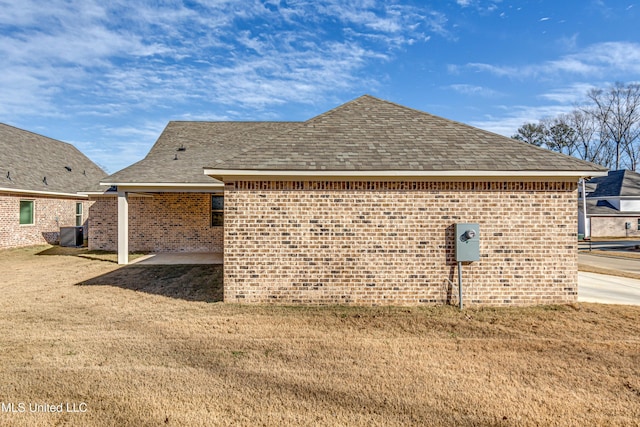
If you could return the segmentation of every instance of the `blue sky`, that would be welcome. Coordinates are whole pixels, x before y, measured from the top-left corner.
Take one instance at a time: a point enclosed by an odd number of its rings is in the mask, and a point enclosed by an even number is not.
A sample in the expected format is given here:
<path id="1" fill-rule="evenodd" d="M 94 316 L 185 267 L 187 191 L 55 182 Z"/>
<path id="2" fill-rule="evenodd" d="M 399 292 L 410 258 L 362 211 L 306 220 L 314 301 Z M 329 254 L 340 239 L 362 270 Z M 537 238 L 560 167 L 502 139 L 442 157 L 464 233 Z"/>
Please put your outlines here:
<path id="1" fill-rule="evenodd" d="M 365 93 L 511 137 L 522 123 L 570 111 L 590 87 L 603 87 L 615 81 L 640 81 L 640 1 L 579 0 L 494 1 L 474 0 L 410 1 L 384 0 L 174 0 L 152 1 L 120 0 L 0 0 L 0 121 L 70 143 L 112 173 L 144 157 L 169 120 L 306 120 Z"/>

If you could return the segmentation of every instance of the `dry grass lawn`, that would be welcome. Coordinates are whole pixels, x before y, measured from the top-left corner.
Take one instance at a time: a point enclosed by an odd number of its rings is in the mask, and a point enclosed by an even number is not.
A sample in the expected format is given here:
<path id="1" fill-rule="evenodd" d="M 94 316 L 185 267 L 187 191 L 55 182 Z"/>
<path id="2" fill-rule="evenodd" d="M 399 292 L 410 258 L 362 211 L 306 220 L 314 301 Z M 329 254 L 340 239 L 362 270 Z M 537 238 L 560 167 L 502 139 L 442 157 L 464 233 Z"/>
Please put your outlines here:
<path id="1" fill-rule="evenodd" d="M 0 348 L 0 426 L 72 425 L 77 426 L 346 425 L 491 425 L 495 426 L 560 425 L 640 425 L 640 307 L 585 304 L 518 309 L 468 309 L 461 313 L 455 307 L 386 308 L 340 307 L 277 307 L 222 304 L 220 266 L 117 266 L 112 255 L 42 247 L 0 251 Z M 62 403 L 86 412 L 30 412 L 30 406 Z"/>

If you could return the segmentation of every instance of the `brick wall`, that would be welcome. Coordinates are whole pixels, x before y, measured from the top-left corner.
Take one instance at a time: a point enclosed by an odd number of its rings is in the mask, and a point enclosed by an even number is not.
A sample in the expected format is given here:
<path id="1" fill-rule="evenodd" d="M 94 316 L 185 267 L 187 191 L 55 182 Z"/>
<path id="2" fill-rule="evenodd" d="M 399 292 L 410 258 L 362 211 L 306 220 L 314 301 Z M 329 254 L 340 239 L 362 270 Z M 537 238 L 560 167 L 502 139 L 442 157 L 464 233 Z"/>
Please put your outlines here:
<path id="1" fill-rule="evenodd" d="M 640 217 L 636 216 L 629 216 L 625 217 L 621 216 L 611 217 L 590 217 L 591 225 L 591 237 L 635 237 L 640 236 L 640 230 L 638 230 L 638 221 Z M 631 223 L 631 228 L 626 230 L 625 226 L 627 222 Z"/>
<path id="2" fill-rule="evenodd" d="M 574 302 L 577 298 L 576 183 L 545 183 L 313 182 L 230 182 L 225 188 L 224 300 L 230 302 L 329 304 L 382 304 L 409 305 L 457 302 L 457 269 L 454 250 L 454 224 L 460 222 L 480 223 L 481 260 L 463 266 L 463 283 L 466 303 L 480 305 L 520 305 Z"/>
<path id="3" fill-rule="evenodd" d="M 59 229 L 63 226 L 76 226 L 76 202 L 83 202 L 83 215 L 85 224 L 91 203 L 87 200 L 75 199 L 65 199 L 52 197 L 34 196 L 19 194 L 5 193 L 0 195 L 0 248 L 5 248 L 44 244 L 55 244 L 59 242 Z M 20 200 L 34 200 L 34 225 L 20 225 Z M 87 231 L 85 227 L 85 236 Z"/>
<path id="4" fill-rule="evenodd" d="M 221 252 L 223 248 L 223 227 L 210 227 L 211 210 L 210 194 L 200 193 L 155 193 L 150 196 L 140 197 L 134 195 L 129 197 L 129 251 L 171 252 Z M 90 219 L 89 249 L 117 251 L 117 197 L 102 197 L 96 199 L 91 209 Z"/>

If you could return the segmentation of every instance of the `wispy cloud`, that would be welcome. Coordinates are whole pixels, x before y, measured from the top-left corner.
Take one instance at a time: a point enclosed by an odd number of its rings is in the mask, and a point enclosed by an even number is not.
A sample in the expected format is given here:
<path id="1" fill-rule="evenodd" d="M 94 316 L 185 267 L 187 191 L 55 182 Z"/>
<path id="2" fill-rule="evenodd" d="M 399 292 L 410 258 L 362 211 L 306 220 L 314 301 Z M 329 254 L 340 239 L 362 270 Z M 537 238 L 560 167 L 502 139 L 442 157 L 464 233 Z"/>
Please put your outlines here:
<path id="1" fill-rule="evenodd" d="M 567 55 L 557 59 L 539 64 L 530 64 L 522 66 L 505 66 L 482 63 L 468 63 L 468 67 L 477 71 L 487 72 L 497 76 L 515 79 L 534 78 L 549 78 L 562 73 L 587 77 L 601 77 L 618 73 L 640 73 L 640 44 L 628 42 L 606 42 L 592 45 L 577 53 Z"/>
<path id="2" fill-rule="evenodd" d="M 387 63 L 409 45 L 426 42 L 433 36 L 448 37 L 448 21 L 444 15 L 428 7 L 411 5 L 399 0 L 299 0 L 284 2 L 273 0 L 208 0 L 153 2 L 132 2 L 124 0 L 49 0 L 44 8 L 38 0 L 0 0 L 0 66 L 1 114 L 6 121 L 20 122 L 25 115 L 102 122 L 123 121 L 125 129 L 145 129 L 143 133 L 129 132 L 118 136 L 117 151 L 137 156 L 146 150 L 159 134 L 158 124 L 189 110 L 194 117 L 220 117 L 220 113 L 210 114 L 213 105 L 237 119 L 273 118 L 273 108 L 280 105 L 315 104 L 339 90 L 349 93 L 375 90 L 384 76 L 369 72 L 372 65 Z M 114 130 L 97 124 L 90 131 L 98 144 L 105 134 L 115 138 Z M 117 156 L 98 148 L 86 150 L 104 163 L 115 162 Z M 147 117 L 158 117 L 158 122 L 148 126 Z M 80 145 L 86 139 L 75 137 Z"/>
<path id="3" fill-rule="evenodd" d="M 552 101 L 559 104 L 570 105 L 578 104 L 584 101 L 589 90 L 597 87 L 591 83 L 581 83 L 574 83 L 566 87 L 557 88 L 543 94 L 539 95 L 540 98 L 548 101 Z"/>
<path id="4" fill-rule="evenodd" d="M 243 103 L 250 106 L 304 101 L 336 87 L 348 87 L 361 81 L 360 71 L 371 61 L 388 61 L 390 50 L 429 39 L 434 34 L 446 35 L 446 17 L 432 10 L 405 5 L 395 1 L 367 0 L 356 1 L 332 0 L 321 2 L 302 0 L 286 3 L 267 1 L 197 0 L 191 8 L 180 2 L 167 2 L 154 6 L 117 0 L 112 2 L 51 0 L 44 9 L 36 0 L 6 0 L 1 2 L 0 23 L 10 29 L 0 36 L 0 63 L 4 70 L 21 70 L 0 77 L 3 87 L 21 87 L 13 97 L 9 92 L 1 108 L 8 112 L 23 105 L 25 96 L 51 113 L 56 115 L 56 90 L 77 90 L 92 94 L 98 114 L 119 111 L 126 113 L 144 102 L 166 104 L 197 99 L 214 99 L 218 102 Z M 78 106 L 84 112 L 90 100 L 87 96 Z M 338 23 L 330 35 L 327 29 L 331 22 Z"/>
<path id="5" fill-rule="evenodd" d="M 472 121 L 469 124 L 498 134 L 510 137 L 516 134 L 518 128 L 525 123 L 532 122 L 536 122 L 543 118 L 555 116 L 568 113 L 574 108 L 569 105 L 552 105 L 534 106 L 517 105 L 515 106 L 502 106 L 504 114 L 496 115 L 488 115 L 483 119 Z"/>
<path id="6" fill-rule="evenodd" d="M 477 96 L 489 98 L 495 98 L 504 95 L 499 92 L 486 87 L 474 85 L 464 84 L 454 84 L 449 86 L 449 88 L 459 93 L 466 95 L 473 96 Z"/>

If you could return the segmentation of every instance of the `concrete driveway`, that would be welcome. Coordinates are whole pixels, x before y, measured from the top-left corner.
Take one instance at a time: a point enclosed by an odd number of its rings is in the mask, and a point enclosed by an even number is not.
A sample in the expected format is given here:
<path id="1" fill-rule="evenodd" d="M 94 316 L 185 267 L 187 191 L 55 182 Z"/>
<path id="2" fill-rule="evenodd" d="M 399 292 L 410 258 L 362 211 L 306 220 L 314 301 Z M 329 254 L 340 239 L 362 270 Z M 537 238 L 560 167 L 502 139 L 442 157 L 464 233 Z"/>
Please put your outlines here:
<path id="1" fill-rule="evenodd" d="M 579 272 L 578 277 L 578 302 L 589 302 L 613 304 L 640 305 L 640 280 L 626 278 L 586 272 Z"/>

